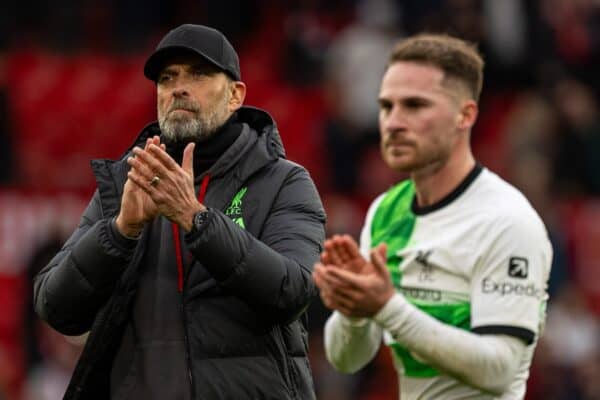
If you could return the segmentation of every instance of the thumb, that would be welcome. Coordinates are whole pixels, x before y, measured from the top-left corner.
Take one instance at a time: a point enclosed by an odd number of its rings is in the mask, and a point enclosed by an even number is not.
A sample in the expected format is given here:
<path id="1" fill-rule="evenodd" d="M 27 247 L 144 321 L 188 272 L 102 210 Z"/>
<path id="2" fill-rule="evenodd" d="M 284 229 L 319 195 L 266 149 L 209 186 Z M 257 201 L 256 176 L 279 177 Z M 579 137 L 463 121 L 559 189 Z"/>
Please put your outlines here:
<path id="1" fill-rule="evenodd" d="M 388 276 L 388 272 L 386 263 L 387 257 L 387 245 L 384 243 L 382 243 L 376 247 L 377 248 L 372 249 L 370 255 L 371 263 L 374 265 L 376 274 Z"/>
<path id="2" fill-rule="evenodd" d="M 182 166 L 183 170 L 190 174 L 191 174 L 192 178 L 194 174 L 193 167 L 193 154 L 195 146 L 195 143 L 191 142 L 185 147 L 182 160 Z"/>

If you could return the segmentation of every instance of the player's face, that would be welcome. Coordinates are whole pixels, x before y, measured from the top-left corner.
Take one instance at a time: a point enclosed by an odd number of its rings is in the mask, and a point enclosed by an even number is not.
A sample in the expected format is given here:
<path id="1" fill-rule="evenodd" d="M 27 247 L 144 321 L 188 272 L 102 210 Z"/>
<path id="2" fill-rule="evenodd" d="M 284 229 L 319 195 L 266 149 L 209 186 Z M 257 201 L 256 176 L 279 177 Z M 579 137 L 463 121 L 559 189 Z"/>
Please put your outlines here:
<path id="1" fill-rule="evenodd" d="M 383 77 L 379 97 L 380 110 L 379 117 L 382 156 L 387 165 L 395 171 L 413 173 L 430 168 L 436 170 L 442 167 L 450 156 L 458 140 L 457 122 L 460 117 L 460 106 L 457 93 L 452 92 L 452 86 L 444 82 L 444 73 L 438 67 L 410 62 L 396 62 L 389 67 Z"/>
<path id="2" fill-rule="evenodd" d="M 162 69 L 157 80 L 157 106 L 159 123 L 161 130 L 167 141 L 179 141 L 202 140 L 208 138 L 218 130 L 233 112 L 230 102 L 231 98 L 231 83 L 224 73 L 198 56 L 189 55 L 175 58 Z"/>

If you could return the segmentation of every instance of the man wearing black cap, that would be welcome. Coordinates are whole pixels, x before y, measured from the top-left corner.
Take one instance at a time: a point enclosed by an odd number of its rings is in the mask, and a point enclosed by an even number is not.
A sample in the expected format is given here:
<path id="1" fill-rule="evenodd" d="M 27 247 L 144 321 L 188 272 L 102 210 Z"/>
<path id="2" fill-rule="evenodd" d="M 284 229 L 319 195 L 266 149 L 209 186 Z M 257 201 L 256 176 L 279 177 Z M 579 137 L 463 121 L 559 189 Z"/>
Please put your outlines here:
<path id="1" fill-rule="evenodd" d="M 37 313 L 57 330 L 69 336 L 91 332 L 63 399 L 314 399 L 314 392 L 307 356 L 307 342 L 304 312 L 316 291 L 311 279 L 311 266 L 317 260 L 324 237 L 325 214 L 313 183 L 305 169 L 285 159 L 282 143 L 272 118 L 263 110 L 242 106 L 246 89 L 242 82 L 237 54 L 225 37 L 214 29 L 197 25 L 182 25 L 167 34 L 147 61 L 143 73 L 157 85 L 158 122 L 144 128 L 134 144 L 119 161 L 96 160 L 91 163 L 99 185 L 76 230 L 58 254 L 35 278 L 34 300 Z"/>

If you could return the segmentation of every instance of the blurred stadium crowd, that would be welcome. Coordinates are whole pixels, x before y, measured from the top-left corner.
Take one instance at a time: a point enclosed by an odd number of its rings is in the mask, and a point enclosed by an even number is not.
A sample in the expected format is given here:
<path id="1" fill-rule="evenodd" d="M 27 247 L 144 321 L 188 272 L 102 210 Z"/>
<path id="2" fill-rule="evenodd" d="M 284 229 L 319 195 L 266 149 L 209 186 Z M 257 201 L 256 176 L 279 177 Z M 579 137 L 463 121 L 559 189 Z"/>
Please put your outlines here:
<path id="1" fill-rule="evenodd" d="M 289 158 L 304 164 L 314 177 L 328 211 L 328 234 L 347 232 L 357 237 L 368 203 L 400 177 L 389 172 L 379 158 L 376 95 L 389 49 L 397 39 L 420 31 L 448 32 L 478 43 L 486 58 L 484 91 L 472 140 L 477 159 L 521 189 L 544 219 L 552 239 L 555 256 L 550 283 L 550 304 L 545 334 L 538 345 L 526 399 L 600 399 L 600 75 L 595 68 L 600 64 L 600 2 L 596 0 L 298 0 L 291 1 L 261 0 L 204 1 L 200 0 L 33 1 L 24 6 L 16 2 L 4 3 L 0 12 L 0 400 L 51 400 L 60 399 L 81 348 L 45 326 L 34 316 L 31 304 L 31 278 L 59 248 L 76 223 L 94 188 L 89 159 L 118 157 L 144 125 L 155 118 L 154 87 L 142 75 L 142 63 L 164 31 L 184 22 L 204 23 L 222 30 L 239 50 L 243 78 L 249 89 L 246 103 L 267 109 L 278 123 Z M 319 399 L 369 400 L 397 398 L 396 378 L 386 349 L 366 369 L 353 376 L 339 374 L 329 366 L 323 355 L 322 326 L 328 313 L 317 301 L 311 310 L 311 360 Z"/>

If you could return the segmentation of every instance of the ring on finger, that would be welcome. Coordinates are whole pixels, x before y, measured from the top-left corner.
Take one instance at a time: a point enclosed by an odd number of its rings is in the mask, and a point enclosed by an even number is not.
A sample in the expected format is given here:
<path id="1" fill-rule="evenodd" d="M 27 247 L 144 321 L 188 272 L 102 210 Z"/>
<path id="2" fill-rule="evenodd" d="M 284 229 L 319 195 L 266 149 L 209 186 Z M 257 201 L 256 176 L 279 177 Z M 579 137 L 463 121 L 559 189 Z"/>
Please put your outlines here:
<path id="1" fill-rule="evenodd" d="M 160 180 L 161 180 L 159 176 L 155 175 L 149 182 L 149 185 L 153 187 L 157 186 L 160 182 Z"/>

